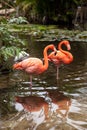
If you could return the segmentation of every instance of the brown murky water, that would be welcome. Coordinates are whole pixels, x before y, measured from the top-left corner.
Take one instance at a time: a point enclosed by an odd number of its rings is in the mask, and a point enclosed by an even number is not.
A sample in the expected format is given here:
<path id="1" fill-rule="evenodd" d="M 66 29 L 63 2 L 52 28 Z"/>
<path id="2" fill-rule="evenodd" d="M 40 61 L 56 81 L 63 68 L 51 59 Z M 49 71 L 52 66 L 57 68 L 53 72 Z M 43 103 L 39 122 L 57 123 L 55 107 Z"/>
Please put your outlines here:
<path id="1" fill-rule="evenodd" d="M 51 62 L 47 71 L 39 76 L 34 76 L 33 79 L 32 95 L 31 96 L 31 91 L 29 89 L 29 76 L 24 73 L 19 71 L 15 71 L 9 74 L 5 75 L 6 74 L 0 75 L 0 130 L 86 130 L 87 128 L 87 51 L 86 53 L 87 47 L 87 43 L 71 43 L 72 49 L 72 51 L 71 51 L 74 56 L 74 61 L 69 65 L 63 65 L 60 67 L 59 74 L 59 81 L 56 80 L 56 69 L 55 67 Z M 43 48 L 48 44 L 44 43 L 29 43 L 29 52 L 31 56 L 42 58 L 42 54 Z M 57 45 L 57 43 L 54 44 Z"/>

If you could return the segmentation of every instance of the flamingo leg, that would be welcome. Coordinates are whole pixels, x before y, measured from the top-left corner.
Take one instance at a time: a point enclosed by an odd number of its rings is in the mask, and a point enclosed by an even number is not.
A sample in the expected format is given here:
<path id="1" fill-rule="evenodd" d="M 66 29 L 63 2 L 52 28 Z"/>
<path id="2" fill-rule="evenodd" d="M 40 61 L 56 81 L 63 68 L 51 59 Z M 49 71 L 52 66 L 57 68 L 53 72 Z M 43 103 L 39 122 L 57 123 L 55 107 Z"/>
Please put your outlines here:
<path id="1" fill-rule="evenodd" d="M 30 75 L 30 90 L 32 87 L 32 75 Z"/>
<path id="2" fill-rule="evenodd" d="M 59 77 L 59 66 L 57 66 L 57 77 L 56 77 L 58 81 Z"/>

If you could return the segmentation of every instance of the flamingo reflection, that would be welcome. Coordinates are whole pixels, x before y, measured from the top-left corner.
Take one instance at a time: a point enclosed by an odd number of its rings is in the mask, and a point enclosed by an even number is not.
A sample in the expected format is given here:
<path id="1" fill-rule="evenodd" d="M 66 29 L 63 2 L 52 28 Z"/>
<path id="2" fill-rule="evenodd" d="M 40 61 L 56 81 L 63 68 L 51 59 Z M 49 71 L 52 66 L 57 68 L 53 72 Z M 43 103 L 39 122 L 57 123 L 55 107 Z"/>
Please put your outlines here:
<path id="1" fill-rule="evenodd" d="M 24 108 L 25 109 L 29 112 L 38 112 L 42 110 L 42 112 L 43 110 L 46 118 L 48 114 L 48 104 L 43 97 L 41 97 L 30 95 L 32 96 L 22 97 L 16 96 L 15 98 L 16 102 L 20 103 L 20 105 L 21 103 Z"/>
<path id="2" fill-rule="evenodd" d="M 23 106 L 25 114 L 24 113 L 25 117 L 29 123 L 29 127 L 28 125 L 29 129 L 31 126 L 33 130 L 36 130 L 44 121 L 47 122 L 54 120 L 55 120 L 54 116 L 57 117 L 64 119 L 65 119 L 68 114 L 71 103 L 71 102 L 70 98 L 69 98 L 62 93 L 56 90 L 51 90 L 47 91 L 47 94 L 48 92 L 47 97 L 51 99 L 50 102 L 51 103 L 47 103 L 43 97 L 36 96 L 32 95 L 25 97 L 16 96 L 15 98 L 16 102 L 21 104 Z"/>
<path id="3" fill-rule="evenodd" d="M 40 97 L 31 95 L 31 96 L 24 97 L 16 96 L 15 98 L 16 102 L 21 104 L 23 107 L 25 111 L 27 119 L 28 120 L 30 121 L 31 119 L 31 127 L 32 125 L 33 129 L 36 129 L 38 125 L 39 125 L 47 118 L 49 106 L 48 104 L 43 97 Z"/>
<path id="4" fill-rule="evenodd" d="M 56 90 L 49 90 L 48 93 L 48 95 L 51 99 L 52 100 L 51 109 L 52 112 L 56 112 L 57 115 L 61 117 L 66 117 L 68 113 L 69 109 L 71 105 L 71 101 L 69 97 L 65 96 L 63 93 Z"/>

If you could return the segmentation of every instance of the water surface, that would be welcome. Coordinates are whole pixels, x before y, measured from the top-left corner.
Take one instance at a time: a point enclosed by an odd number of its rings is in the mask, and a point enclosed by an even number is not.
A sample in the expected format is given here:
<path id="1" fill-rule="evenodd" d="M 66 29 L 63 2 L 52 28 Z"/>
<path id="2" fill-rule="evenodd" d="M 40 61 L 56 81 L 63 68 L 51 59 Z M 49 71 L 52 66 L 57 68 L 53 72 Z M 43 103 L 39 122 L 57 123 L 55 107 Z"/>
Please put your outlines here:
<path id="1" fill-rule="evenodd" d="M 45 73 L 44 73 L 38 76 L 34 76 L 33 79 L 32 96 L 29 87 L 29 75 L 27 75 L 23 72 L 19 71 L 14 71 L 9 74 L 4 74 L 0 75 L 0 130 L 86 130 L 87 128 L 87 51 L 87 47 L 86 43 L 82 43 L 74 42 L 70 44 L 72 49 L 71 52 L 74 56 L 74 60 L 71 64 L 67 65 L 62 65 L 59 70 L 59 79 L 57 82 L 56 77 L 56 68 L 51 62 L 48 69 Z M 43 50 L 46 45 L 51 43 L 52 42 L 48 43 L 47 42 L 43 43 L 30 42 L 28 46 L 29 46 L 28 51 L 32 57 L 33 56 L 38 57 L 42 59 L 43 57 Z M 57 42 L 54 42 L 55 46 L 57 46 Z"/>

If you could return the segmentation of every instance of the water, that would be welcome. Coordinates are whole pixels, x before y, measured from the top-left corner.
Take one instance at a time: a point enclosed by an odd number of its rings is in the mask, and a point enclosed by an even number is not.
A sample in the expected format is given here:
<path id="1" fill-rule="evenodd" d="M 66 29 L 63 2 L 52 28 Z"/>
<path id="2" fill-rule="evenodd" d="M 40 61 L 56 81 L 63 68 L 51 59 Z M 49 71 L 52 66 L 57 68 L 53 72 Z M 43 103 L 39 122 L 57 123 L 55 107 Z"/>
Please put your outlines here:
<path id="1" fill-rule="evenodd" d="M 48 70 L 44 73 L 39 76 L 34 76 L 33 79 L 32 96 L 29 87 L 29 76 L 27 75 L 23 72 L 19 71 L 15 71 L 9 74 L 6 74 L 0 75 L 0 130 L 86 130 L 87 128 L 87 57 L 87 51 L 86 53 L 87 47 L 87 43 L 80 43 L 76 42 L 75 44 L 74 42 L 70 44 L 72 48 L 71 52 L 74 56 L 74 60 L 71 64 L 67 65 L 62 65 L 59 70 L 59 79 L 57 82 L 56 77 L 56 70 L 55 66 L 51 63 L 50 64 Z M 46 43 L 31 43 L 30 41 L 28 51 L 29 52 L 31 56 L 33 56 L 41 58 L 43 57 L 43 52 L 42 54 L 43 48 L 48 44 Z M 57 42 L 53 43 L 57 46 Z"/>

